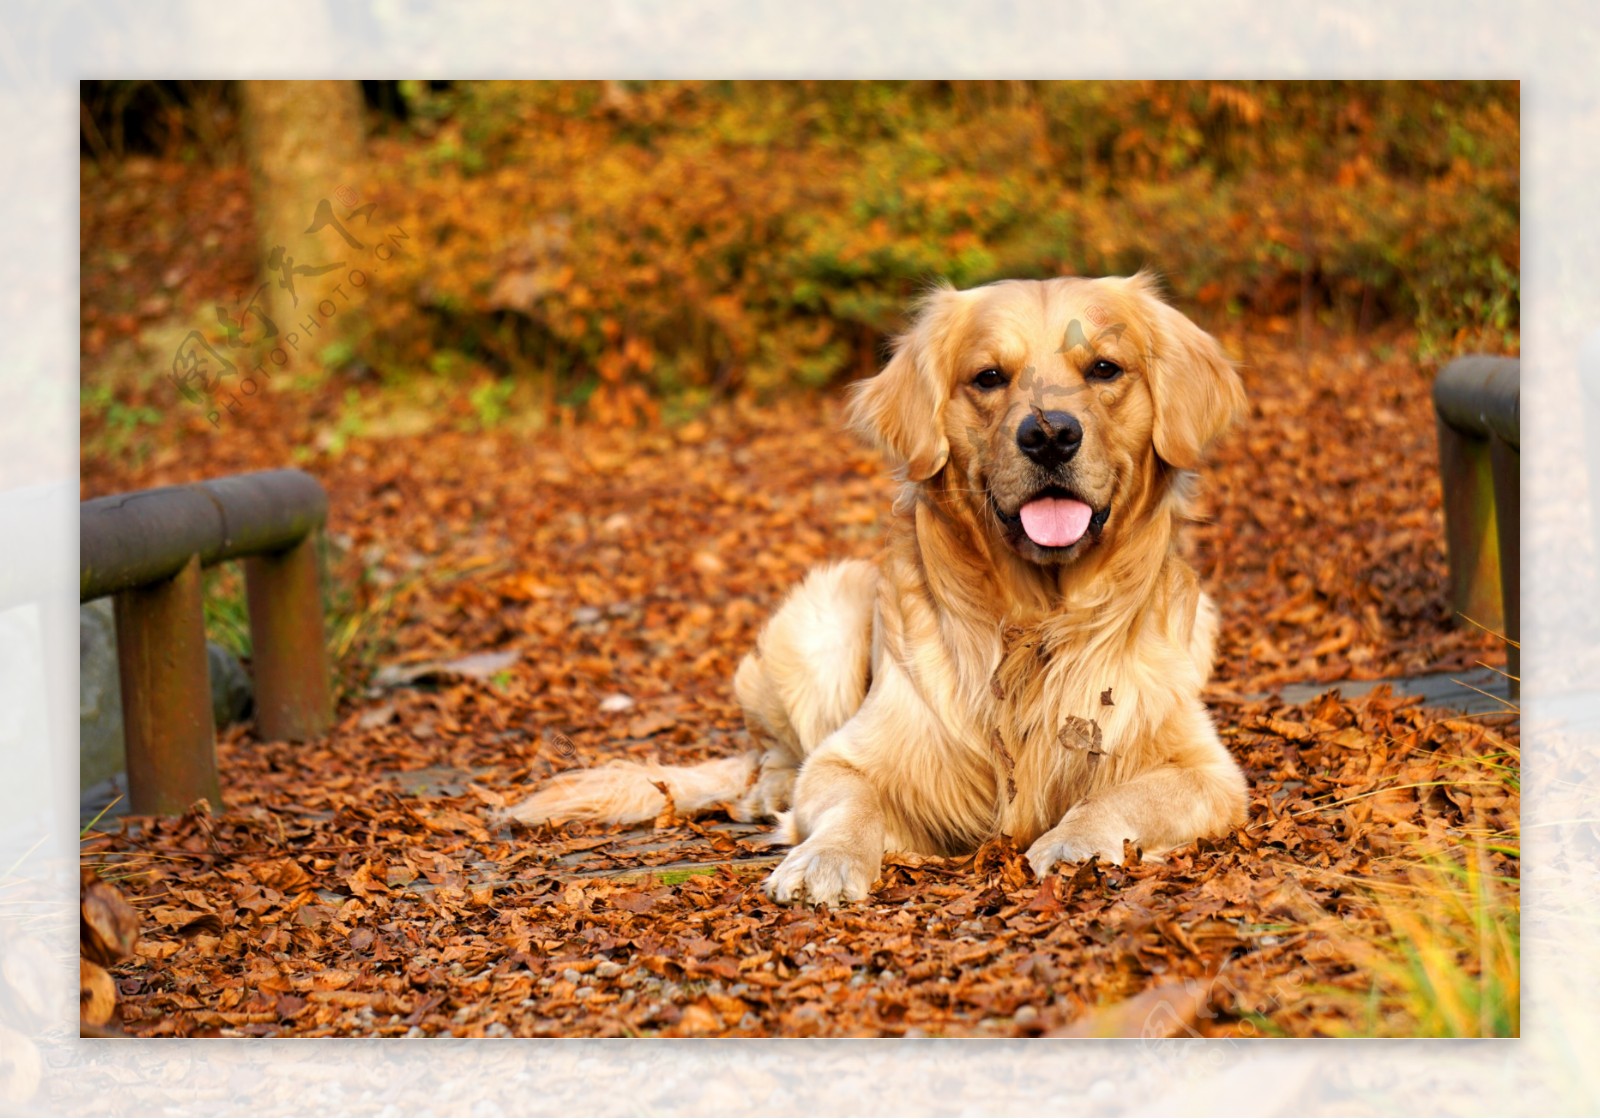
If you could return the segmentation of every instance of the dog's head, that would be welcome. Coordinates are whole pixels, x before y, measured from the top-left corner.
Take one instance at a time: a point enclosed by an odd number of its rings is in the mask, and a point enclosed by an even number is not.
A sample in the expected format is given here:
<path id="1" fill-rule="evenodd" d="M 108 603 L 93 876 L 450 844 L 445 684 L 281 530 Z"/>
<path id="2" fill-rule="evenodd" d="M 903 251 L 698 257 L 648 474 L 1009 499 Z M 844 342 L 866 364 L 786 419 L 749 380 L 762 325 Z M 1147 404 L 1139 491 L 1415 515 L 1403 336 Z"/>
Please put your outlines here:
<path id="1" fill-rule="evenodd" d="M 1124 519 L 1136 519 L 1154 508 L 1177 473 L 1198 468 L 1208 447 L 1244 407 L 1242 384 L 1215 340 L 1161 300 L 1152 280 L 1142 274 L 1129 278 L 1004 281 L 968 291 L 940 289 L 929 296 L 883 372 L 858 386 L 852 405 L 852 423 L 896 458 L 911 482 L 933 482 L 964 499 L 975 516 L 1023 559 L 1041 565 L 1063 564 L 1083 555 Z"/>

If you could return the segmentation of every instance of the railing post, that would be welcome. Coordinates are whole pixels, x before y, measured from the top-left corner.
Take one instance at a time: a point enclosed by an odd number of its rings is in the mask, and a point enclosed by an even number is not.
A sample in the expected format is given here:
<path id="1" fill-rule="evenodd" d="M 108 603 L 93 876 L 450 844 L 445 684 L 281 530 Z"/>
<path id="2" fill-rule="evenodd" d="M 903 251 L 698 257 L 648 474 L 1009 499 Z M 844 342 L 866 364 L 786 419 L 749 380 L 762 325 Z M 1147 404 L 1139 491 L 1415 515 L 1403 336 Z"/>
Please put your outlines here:
<path id="1" fill-rule="evenodd" d="M 1490 456 L 1496 511 L 1499 565 L 1504 628 L 1503 633 L 1509 638 L 1506 650 L 1511 695 L 1514 700 L 1520 696 L 1520 449 L 1497 436 L 1491 440 Z"/>
<path id="2" fill-rule="evenodd" d="M 331 702 L 317 553 L 318 534 L 313 531 L 287 550 L 245 558 L 244 564 L 252 643 L 257 732 L 263 740 L 307 741 L 326 733 L 331 721 Z"/>
<path id="3" fill-rule="evenodd" d="M 221 808 L 202 606 L 200 557 L 194 556 L 172 577 L 116 593 L 114 603 L 131 812 L 142 815 L 179 815 L 203 796 L 215 808 Z"/>
<path id="4" fill-rule="evenodd" d="M 1441 416 L 1437 423 L 1446 540 L 1449 561 L 1450 601 L 1452 610 L 1493 631 L 1503 632 L 1500 555 L 1495 496 L 1488 441 L 1460 432 Z"/>
<path id="5" fill-rule="evenodd" d="M 1513 694 L 1518 694 L 1520 623 L 1520 362 L 1516 359 L 1471 356 L 1454 359 L 1435 378 L 1433 395 L 1436 412 L 1450 573 L 1451 608 L 1473 621 L 1505 637 Z"/>

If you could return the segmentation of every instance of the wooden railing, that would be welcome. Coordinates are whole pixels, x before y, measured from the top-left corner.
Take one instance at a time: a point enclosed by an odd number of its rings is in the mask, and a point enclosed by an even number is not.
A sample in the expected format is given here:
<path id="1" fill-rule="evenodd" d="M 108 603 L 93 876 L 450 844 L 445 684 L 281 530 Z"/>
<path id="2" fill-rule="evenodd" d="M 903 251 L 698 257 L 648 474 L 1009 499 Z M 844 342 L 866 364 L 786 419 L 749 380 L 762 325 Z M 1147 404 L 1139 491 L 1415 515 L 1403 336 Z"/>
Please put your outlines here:
<path id="1" fill-rule="evenodd" d="M 1450 574 L 1451 608 L 1468 619 L 1507 638 L 1507 660 L 1514 695 L 1520 670 L 1520 365 L 1519 359 L 1473 356 L 1452 360 L 1437 376 L 1433 391 L 1436 413 Z"/>
<path id="2" fill-rule="evenodd" d="M 201 569 L 228 560 L 244 560 L 258 735 L 265 740 L 305 741 L 327 732 L 332 713 L 316 541 L 327 514 L 327 494 L 316 480 L 299 470 L 277 470 L 94 499 L 80 506 L 80 602 L 113 594 L 131 812 L 138 814 L 180 814 L 202 796 L 220 808 L 201 591 Z"/>

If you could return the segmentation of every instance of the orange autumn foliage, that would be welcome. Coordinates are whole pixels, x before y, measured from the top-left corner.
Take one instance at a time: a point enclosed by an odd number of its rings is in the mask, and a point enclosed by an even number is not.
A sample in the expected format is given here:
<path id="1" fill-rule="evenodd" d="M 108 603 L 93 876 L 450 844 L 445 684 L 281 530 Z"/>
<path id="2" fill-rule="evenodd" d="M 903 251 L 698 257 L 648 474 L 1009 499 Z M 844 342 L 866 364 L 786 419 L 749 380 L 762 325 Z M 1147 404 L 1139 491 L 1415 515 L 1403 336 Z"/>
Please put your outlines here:
<path id="1" fill-rule="evenodd" d="M 1415 320 L 1429 358 L 1468 348 L 1514 349 L 1518 322 L 1520 88 L 1514 83 L 1216 82 L 1105 83 L 781 82 L 464 83 L 436 108 L 442 120 L 427 145 L 408 134 L 375 140 L 382 213 L 417 234 L 417 245 L 375 303 L 374 367 L 413 370 L 447 351 L 509 375 L 545 377 L 550 395 L 623 417 L 650 411 L 659 397 L 819 385 L 874 369 L 910 295 L 936 277 L 964 286 L 1004 276 L 1125 273 L 1149 264 L 1166 274 L 1176 300 L 1215 316 L 1231 311 L 1334 312 L 1360 328 L 1395 318 Z"/>

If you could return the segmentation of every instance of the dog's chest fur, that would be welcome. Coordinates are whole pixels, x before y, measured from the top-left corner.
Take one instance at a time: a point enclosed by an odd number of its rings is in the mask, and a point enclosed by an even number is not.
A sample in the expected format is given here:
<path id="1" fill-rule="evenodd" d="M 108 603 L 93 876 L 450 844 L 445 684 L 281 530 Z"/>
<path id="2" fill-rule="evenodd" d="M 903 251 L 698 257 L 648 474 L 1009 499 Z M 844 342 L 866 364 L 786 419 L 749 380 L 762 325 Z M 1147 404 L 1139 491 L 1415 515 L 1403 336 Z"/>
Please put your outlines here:
<path id="1" fill-rule="evenodd" d="M 1162 589 L 1162 608 L 1122 619 L 1099 630 L 1053 618 L 1029 627 L 1008 627 L 1002 631 L 998 663 L 989 683 L 978 726 L 995 772 L 995 827 L 1024 845 L 1055 825 L 1075 803 L 1147 766 L 1155 732 L 1182 696 L 1197 690 L 1205 674 L 1192 649 L 1193 623 L 1200 602 L 1191 572 L 1184 566 Z M 1177 617 L 1186 619 L 1179 632 L 1168 632 L 1157 620 Z M 1183 601 L 1170 602 L 1174 591 Z"/>

